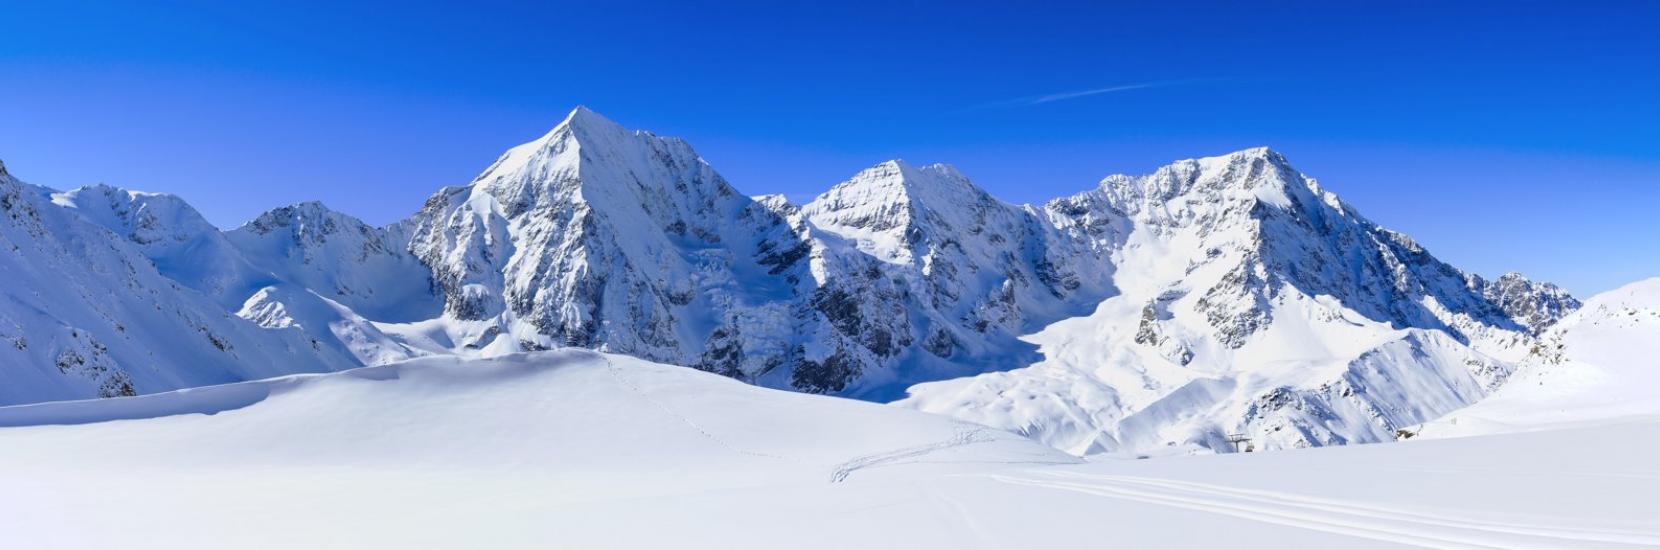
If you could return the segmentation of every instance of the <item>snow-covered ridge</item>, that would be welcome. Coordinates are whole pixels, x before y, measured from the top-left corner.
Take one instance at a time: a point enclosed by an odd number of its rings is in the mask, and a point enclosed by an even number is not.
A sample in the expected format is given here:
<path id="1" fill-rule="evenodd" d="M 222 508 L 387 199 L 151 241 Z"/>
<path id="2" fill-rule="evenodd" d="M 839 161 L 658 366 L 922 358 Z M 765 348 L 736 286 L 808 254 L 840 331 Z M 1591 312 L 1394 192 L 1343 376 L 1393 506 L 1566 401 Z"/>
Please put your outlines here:
<path id="1" fill-rule="evenodd" d="M 206 305 L 199 313 L 278 341 L 272 359 L 300 357 L 287 372 L 329 370 L 432 354 L 487 357 L 559 347 L 581 347 L 695 367 L 763 386 L 886 401 L 910 394 L 903 404 L 1008 428 L 1074 452 L 1123 451 L 1170 445 L 1218 448 L 1227 432 L 1255 433 L 1268 448 L 1373 441 L 1477 400 L 1502 382 L 1537 334 L 1578 305 L 1567 292 L 1511 274 L 1492 282 L 1441 263 L 1405 236 L 1377 226 L 1266 147 L 1175 163 L 1145 176 L 1107 176 L 1095 189 L 1035 206 L 1001 202 L 949 165 L 913 166 L 898 160 L 873 165 L 804 205 L 739 193 L 684 141 L 628 129 L 580 107 L 540 138 L 508 150 L 467 185 L 442 188 L 411 219 L 379 229 L 313 202 L 277 208 L 228 233 L 216 230 L 178 198 L 95 186 L 64 193 L 24 186 L 0 173 L 0 200 L 18 229 L 16 243 L 51 241 L 17 221 L 43 216 L 97 231 L 74 242 L 98 242 L 143 265 L 113 271 L 154 272 L 154 278 L 99 285 L 166 289 Z M 49 285 L 54 276 L 109 278 L 109 262 L 73 264 L 62 251 L 20 263 L 54 272 L 28 284 Z M 91 396 L 78 382 L 30 386 L 0 403 Z M 159 368 L 135 393 L 189 386 L 197 379 Z M 157 337 L 124 343 L 143 354 L 166 354 L 171 341 Z M 97 372 L 127 369 L 117 361 Z"/>

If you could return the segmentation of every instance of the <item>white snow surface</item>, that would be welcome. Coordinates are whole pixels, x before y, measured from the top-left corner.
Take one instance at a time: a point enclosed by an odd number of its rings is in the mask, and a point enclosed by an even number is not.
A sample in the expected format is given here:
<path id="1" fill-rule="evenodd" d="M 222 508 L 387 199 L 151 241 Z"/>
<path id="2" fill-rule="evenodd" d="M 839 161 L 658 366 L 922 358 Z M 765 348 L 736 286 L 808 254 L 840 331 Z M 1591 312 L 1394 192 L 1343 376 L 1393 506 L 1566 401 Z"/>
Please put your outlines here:
<path id="1" fill-rule="evenodd" d="M 1542 335 L 1511 380 L 1490 398 L 1426 424 L 1418 435 L 1425 437 L 1450 437 L 1611 423 L 1641 419 L 1660 419 L 1660 278 L 1652 278 L 1597 295 Z"/>
<path id="2" fill-rule="evenodd" d="M 1145 460 L 1082 460 L 1010 434 L 936 416 L 856 401 L 763 389 L 702 372 L 619 356 L 568 350 L 470 360 L 441 356 L 323 375 L 304 375 L 114 399 L 0 407 L 0 529 L 6 546 L 20 548 L 895 548 L 1069 548 L 1109 544 L 1127 547 L 1334 548 L 1622 548 L 1660 544 L 1660 465 L 1653 461 L 1660 422 L 1650 421 L 1501 436 L 1241 455 L 1180 456 Z"/>

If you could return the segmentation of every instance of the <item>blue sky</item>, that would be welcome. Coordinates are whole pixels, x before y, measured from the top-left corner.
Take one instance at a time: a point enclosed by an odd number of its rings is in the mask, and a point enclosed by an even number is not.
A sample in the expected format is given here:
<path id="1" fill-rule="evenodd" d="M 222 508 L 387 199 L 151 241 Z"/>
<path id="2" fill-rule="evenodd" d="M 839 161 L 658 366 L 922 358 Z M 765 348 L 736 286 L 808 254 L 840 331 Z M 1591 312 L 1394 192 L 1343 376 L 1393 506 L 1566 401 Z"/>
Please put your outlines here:
<path id="1" fill-rule="evenodd" d="M 742 191 L 808 198 L 866 166 L 890 158 L 955 164 L 989 190 L 1011 202 L 1034 202 L 1087 189 L 1109 172 L 1145 172 L 1173 160 L 1269 144 L 1380 223 L 1407 232 L 1453 264 L 1491 276 L 1513 269 L 1587 294 L 1660 273 L 1660 32 L 1660 3 L 1250 2 L 1091 4 L 844 2 L 813 6 L 613 2 L 443 5 L 433 4 L 0 2 L 0 159 L 26 181 L 62 188 L 97 182 L 182 195 L 221 226 L 234 226 L 273 206 L 314 199 L 378 224 L 404 217 L 440 186 L 464 183 L 508 147 L 542 134 L 576 104 L 586 105 L 628 126 L 686 138 Z"/>

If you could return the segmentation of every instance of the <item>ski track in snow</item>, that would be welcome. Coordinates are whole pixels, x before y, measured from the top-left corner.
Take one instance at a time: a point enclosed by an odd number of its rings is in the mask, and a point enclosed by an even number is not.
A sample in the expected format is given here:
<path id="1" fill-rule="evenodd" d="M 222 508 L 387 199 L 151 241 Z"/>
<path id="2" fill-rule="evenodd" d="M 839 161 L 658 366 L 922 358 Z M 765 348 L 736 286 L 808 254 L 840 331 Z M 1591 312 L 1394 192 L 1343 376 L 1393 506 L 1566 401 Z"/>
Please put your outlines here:
<path id="1" fill-rule="evenodd" d="M 961 425 L 950 439 L 929 444 L 903 448 L 881 453 L 856 457 L 837 466 L 831 471 L 831 483 L 842 482 L 856 470 L 892 463 L 909 458 L 919 457 L 942 450 L 972 444 L 993 441 L 986 428 Z"/>
<path id="2" fill-rule="evenodd" d="M 1403 544 L 1437 548 L 1536 548 L 1660 546 L 1660 532 L 1650 531 L 1539 526 L 1435 515 L 1281 492 L 1247 489 L 1202 483 L 1130 476 L 1084 474 L 1067 472 L 1040 472 L 1041 478 L 990 474 L 991 479 L 1011 484 L 1056 489 L 1217 514 L 1274 524 Z"/>
<path id="3" fill-rule="evenodd" d="M 731 444 L 724 439 L 705 428 L 688 417 L 667 406 L 649 394 L 622 374 L 621 369 L 610 358 L 599 355 L 605 364 L 607 371 L 622 387 L 641 398 L 666 414 L 678 420 L 718 446 L 735 453 L 762 458 L 788 460 L 783 456 L 740 448 Z"/>

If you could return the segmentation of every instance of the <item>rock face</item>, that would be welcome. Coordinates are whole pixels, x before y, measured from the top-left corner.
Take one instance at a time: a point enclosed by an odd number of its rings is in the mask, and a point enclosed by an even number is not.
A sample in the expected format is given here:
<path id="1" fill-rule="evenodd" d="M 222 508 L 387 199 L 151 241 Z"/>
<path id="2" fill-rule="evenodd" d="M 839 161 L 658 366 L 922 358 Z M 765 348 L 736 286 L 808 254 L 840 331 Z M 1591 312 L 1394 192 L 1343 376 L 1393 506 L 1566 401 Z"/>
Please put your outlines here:
<path id="1" fill-rule="evenodd" d="M 1581 307 L 1581 303 L 1564 290 L 1550 283 L 1536 283 L 1515 272 L 1509 272 L 1490 282 L 1474 277 L 1469 277 L 1469 285 L 1481 291 L 1484 297 L 1499 307 L 1508 316 L 1535 334 L 1542 332 Z"/>
<path id="2" fill-rule="evenodd" d="M 8 282 L 0 329 L 17 359 L 4 365 L 0 403 L 142 392 L 288 372 L 329 370 L 430 354 L 485 356 L 571 345 L 704 369 L 768 387 L 890 401 L 984 422 L 1078 453 L 1187 446 L 1226 449 L 1227 434 L 1246 433 L 1268 448 L 1374 441 L 1474 401 L 1501 383 L 1538 334 L 1580 304 L 1560 289 L 1512 274 L 1490 281 L 1441 263 L 1406 236 L 1378 227 L 1267 148 L 1175 163 L 1146 176 L 1108 176 L 1097 189 L 1035 207 L 1000 202 L 950 166 L 885 162 L 865 169 L 806 204 L 739 194 L 684 141 L 629 130 L 580 107 L 545 136 L 509 150 L 467 185 L 441 189 L 409 220 L 378 229 L 312 202 L 280 208 L 223 233 L 175 197 L 96 186 L 59 194 L 0 176 Z"/>

